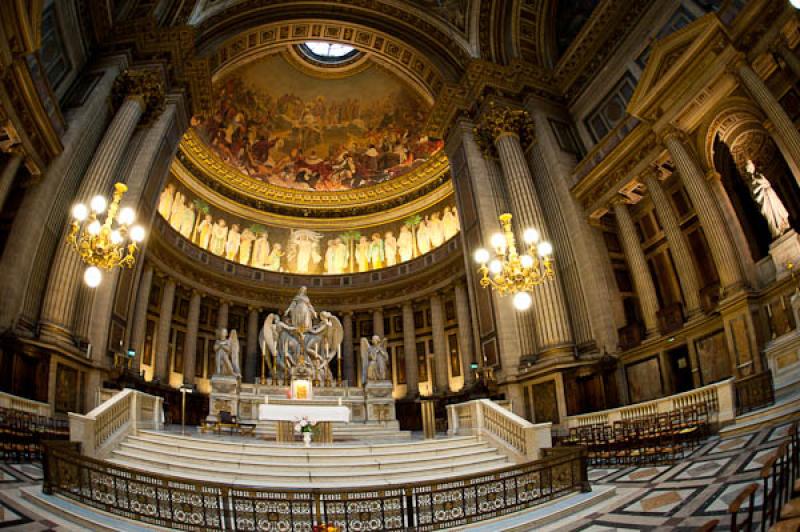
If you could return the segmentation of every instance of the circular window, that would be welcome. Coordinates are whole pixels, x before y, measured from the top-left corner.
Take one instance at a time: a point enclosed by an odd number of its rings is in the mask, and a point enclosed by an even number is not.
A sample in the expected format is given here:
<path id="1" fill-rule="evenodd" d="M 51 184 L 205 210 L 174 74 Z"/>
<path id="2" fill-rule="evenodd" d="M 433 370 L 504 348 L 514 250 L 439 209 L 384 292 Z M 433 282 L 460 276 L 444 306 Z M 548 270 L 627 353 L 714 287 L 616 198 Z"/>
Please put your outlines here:
<path id="1" fill-rule="evenodd" d="M 340 64 L 349 62 L 360 55 L 360 52 L 354 47 L 344 44 L 321 41 L 309 41 L 297 46 L 307 58 L 320 63 L 331 64 Z"/>

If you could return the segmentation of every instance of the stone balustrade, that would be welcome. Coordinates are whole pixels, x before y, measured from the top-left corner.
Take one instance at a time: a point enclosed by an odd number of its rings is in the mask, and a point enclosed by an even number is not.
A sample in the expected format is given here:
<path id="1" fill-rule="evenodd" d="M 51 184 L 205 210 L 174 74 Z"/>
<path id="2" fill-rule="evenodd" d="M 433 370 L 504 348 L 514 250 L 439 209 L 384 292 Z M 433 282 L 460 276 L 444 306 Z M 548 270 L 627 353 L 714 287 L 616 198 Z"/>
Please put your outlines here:
<path id="1" fill-rule="evenodd" d="M 599 424 L 612 425 L 617 421 L 623 421 L 652 416 L 705 403 L 714 422 L 720 426 L 733 422 L 735 418 L 735 396 L 734 379 L 730 378 L 716 383 L 682 393 L 628 406 L 596 412 L 573 416 L 568 416 L 563 419 L 561 427 L 568 429 Z"/>
<path id="2" fill-rule="evenodd" d="M 83 452 L 86 456 L 103 459 L 109 455 L 119 441 L 131 433 L 135 434 L 140 429 L 160 429 L 163 425 L 162 398 L 126 388 L 84 415 L 69 412 L 70 432 L 70 441 L 81 443 Z"/>
<path id="3" fill-rule="evenodd" d="M 480 399 L 447 406 L 449 427 L 448 435 L 472 434 L 478 437 L 488 437 L 499 449 L 517 462 L 540 459 L 541 449 L 552 447 L 551 430 L 552 423 L 533 424 L 492 401 L 487 399 Z"/>
<path id="4" fill-rule="evenodd" d="M 5 408 L 34 414 L 47 417 L 52 417 L 53 413 L 50 404 L 32 400 L 3 392 L 0 392 L 0 408 Z"/>

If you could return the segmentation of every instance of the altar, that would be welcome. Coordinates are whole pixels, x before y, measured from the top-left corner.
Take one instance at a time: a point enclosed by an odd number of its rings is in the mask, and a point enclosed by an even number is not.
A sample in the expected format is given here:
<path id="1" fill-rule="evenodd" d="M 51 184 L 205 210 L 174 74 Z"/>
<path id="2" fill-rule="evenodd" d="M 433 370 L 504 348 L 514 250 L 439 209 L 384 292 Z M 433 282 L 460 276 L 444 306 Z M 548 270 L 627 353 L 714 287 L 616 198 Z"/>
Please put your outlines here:
<path id="1" fill-rule="evenodd" d="M 278 421 L 278 428 L 276 438 L 277 442 L 294 442 L 294 424 L 300 419 L 305 418 L 318 425 L 318 439 L 319 443 L 333 443 L 332 422 L 350 423 L 351 419 L 351 410 L 345 406 L 326 406 L 315 404 L 305 404 L 308 402 L 301 400 L 295 400 L 290 404 L 260 404 L 258 410 L 258 421 Z"/>

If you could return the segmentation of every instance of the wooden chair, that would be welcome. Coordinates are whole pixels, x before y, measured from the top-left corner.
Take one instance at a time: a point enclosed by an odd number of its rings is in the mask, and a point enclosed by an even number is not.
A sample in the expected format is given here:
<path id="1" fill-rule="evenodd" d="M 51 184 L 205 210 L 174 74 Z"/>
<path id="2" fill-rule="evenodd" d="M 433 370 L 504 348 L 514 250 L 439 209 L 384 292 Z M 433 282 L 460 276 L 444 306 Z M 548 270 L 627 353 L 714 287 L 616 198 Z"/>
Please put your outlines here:
<path id="1" fill-rule="evenodd" d="M 728 512 L 730 515 L 730 530 L 733 532 L 743 531 L 744 532 L 751 532 L 753 529 L 754 513 L 755 509 L 754 504 L 755 494 L 759 488 L 758 484 L 752 483 L 744 488 L 729 505 Z M 739 520 L 739 514 L 745 501 L 747 501 L 747 505 L 745 509 L 745 519 L 742 521 Z"/>
<path id="2" fill-rule="evenodd" d="M 218 433 L 223 429 L 228 428 L 231 434 L 235 431 L 239 432 L 239 424 L 237 421 L 236 416 L 227 411 L 219 411 L 219 418 L 216 427 Z"/>

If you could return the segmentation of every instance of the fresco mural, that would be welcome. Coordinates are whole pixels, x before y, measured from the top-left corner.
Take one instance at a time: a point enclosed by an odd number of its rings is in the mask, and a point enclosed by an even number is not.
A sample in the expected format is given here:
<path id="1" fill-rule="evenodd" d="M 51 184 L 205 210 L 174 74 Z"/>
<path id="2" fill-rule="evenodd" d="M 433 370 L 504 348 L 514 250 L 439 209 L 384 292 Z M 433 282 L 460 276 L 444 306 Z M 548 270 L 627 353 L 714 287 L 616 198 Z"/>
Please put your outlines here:
<path id="1" fill-rule="evenodd" d="M 199 247 L 233 262 L 270 271 L 303 274 L 338 274 L 364 272 L 397 265 L 422 255 L 442 245 L 457 235 L 460 229 L 458 214 L 452 196 L 432 207 L 399 222 L 357 230 L 353 229 L 338 232 L 268 227 L 218 211 L 201 199 L 191 197 L 188 191 L 176 181 L 165 186 L 160 196 L 158 211 L 174 230 Z"/>
<path id="2" fill-rule="evenodd" d="M 379 183 L 411 171 L 443 147 L 443 141 L 425 136 L 421 131 L 430 109 L 424 101 L 390 72 L 375 64 L 343 78 L 325 79 L 300 70 L 277 53 L 242 67 L 215 84 L 216 97 L 214 110 L 205 118 L 194 117 L 192 123 L 199 135 L 223 161 L 252 178 L 287 188 L 316 191 L 346 190 Z"/>

